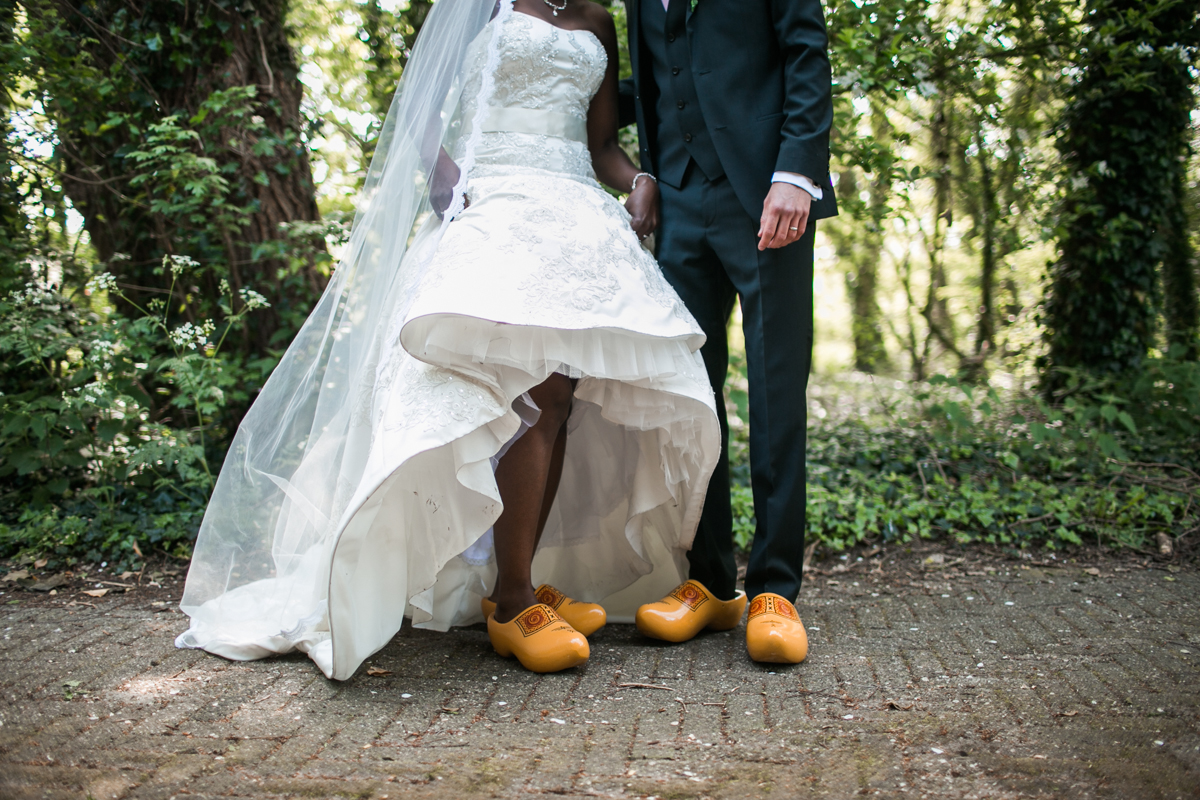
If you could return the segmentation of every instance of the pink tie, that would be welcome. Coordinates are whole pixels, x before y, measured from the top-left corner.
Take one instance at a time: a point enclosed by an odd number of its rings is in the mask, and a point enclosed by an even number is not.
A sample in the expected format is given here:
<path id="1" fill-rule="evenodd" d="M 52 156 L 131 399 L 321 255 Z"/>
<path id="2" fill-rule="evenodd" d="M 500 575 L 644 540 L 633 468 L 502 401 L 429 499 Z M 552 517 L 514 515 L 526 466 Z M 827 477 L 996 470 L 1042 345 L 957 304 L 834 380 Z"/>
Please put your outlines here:
<path id="1" fill-rule="evenodd" d="M 668 9 L 669 0 L 662 0 L 662 5 L 663 3 L 664 10 Z"/>

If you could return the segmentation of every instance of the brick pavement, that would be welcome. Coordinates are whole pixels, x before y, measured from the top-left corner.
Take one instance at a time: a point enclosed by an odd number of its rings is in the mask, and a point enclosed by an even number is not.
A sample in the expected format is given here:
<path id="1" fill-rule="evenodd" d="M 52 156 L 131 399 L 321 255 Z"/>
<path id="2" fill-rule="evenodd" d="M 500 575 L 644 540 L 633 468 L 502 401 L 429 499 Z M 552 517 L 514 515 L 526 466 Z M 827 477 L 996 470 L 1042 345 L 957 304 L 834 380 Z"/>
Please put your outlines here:
<path id="1" fill-rule="evenodd" d="M 355 797 L 553 797 L 762 798 L 878 796 L 948 798 L 1073 797 L 1200 798 L 1200 572 L 1133 561 L 1098 561 L 1098 577 L 1080 565 L 1038 566 L 959 553 L 939 566 L 898 550 L 813 575 L 798 603 L 810 632 L 811 657 L 797 668 L 764 667 L 746 659 L 741 631 L 705 635 L 678 647 L 645 641 L 629 626 L 611 626 L 593 637 L 590 663 L 559 675 L 535 676 L 491 653 L 483 626 L 442 634 L 406 629 L 368 663 L 391 674 L 330 683 L 302 656 L 239 664 L 171 646 L 186 621 L 136 592 L 95 600 L 95 608 L 41 602 L 0 605 L 0 798 Z"/>

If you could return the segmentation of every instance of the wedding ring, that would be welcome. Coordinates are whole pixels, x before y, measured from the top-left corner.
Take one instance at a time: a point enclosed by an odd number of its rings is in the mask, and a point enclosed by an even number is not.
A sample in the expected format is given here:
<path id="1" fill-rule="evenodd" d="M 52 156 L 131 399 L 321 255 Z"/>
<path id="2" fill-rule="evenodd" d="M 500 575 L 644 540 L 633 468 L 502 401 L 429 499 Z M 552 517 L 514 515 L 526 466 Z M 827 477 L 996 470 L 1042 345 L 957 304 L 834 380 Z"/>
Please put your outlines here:
<path id="1" fill-rule="evenodd" d="M 793 231 L 797 231 L 800 229 L 797 227 L 789 227 L 789 230 Z"/>

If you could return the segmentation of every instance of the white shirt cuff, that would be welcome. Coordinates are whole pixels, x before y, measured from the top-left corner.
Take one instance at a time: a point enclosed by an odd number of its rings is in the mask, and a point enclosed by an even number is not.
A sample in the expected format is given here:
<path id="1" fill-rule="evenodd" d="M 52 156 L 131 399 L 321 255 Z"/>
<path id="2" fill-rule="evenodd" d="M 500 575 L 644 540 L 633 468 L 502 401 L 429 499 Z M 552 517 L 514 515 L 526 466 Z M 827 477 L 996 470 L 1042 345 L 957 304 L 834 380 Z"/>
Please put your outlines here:
<path id="1" fill-rule="evenodd" d="M 776 171 L 772 177 L 772 183 L 779 182 L 787 183 L 803 189 L 811 195 L 814 199 L 819 200 L 823 199 L 823 193 L 822 189 L 805 176 L 794 173 L 781 171 Z"/>

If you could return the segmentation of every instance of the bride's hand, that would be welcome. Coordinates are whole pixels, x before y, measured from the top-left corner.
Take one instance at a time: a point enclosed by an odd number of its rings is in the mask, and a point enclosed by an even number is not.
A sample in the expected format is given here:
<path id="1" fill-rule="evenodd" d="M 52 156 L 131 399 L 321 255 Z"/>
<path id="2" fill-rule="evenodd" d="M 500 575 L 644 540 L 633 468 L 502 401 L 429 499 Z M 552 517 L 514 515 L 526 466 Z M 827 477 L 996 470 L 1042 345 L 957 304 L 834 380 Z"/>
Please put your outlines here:
<path id="1" fill-rule="evenodd" d="M 656 230 L 659 224 L 660 197 L 657 182 L 648 178 L 638 181 L 636 187 L 626 200 L 625 207 L 632 217 L 630 225 L 640 240 L 647 237 Z"/>
<path id="2" fill-rule="evenodd" d="M 456 163 L 442 150 L 439 154 L 435 168 L 431 177 L 430 188 L 430 202 L 435 213 L 440 220 L 453 199 L 453 190 L 460 177 L 460 171 Z"/>

